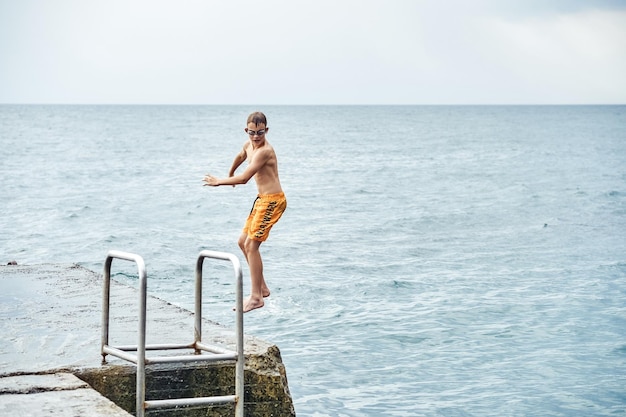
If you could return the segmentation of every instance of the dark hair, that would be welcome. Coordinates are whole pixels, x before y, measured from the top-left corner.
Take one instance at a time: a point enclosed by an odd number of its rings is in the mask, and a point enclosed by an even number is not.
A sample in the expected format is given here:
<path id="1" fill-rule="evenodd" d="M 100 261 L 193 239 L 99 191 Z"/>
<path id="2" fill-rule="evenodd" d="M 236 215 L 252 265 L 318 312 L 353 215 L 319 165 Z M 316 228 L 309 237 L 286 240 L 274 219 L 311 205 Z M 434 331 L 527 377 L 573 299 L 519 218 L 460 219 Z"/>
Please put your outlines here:
<path id="1" fill-rule="evenodd" d="M 253 123 L 256 125 L 263 124 L 267 127 L 267 120 L 265 115 L 261 112 L 253 112 L 248 116 L 247 123 Z"/>

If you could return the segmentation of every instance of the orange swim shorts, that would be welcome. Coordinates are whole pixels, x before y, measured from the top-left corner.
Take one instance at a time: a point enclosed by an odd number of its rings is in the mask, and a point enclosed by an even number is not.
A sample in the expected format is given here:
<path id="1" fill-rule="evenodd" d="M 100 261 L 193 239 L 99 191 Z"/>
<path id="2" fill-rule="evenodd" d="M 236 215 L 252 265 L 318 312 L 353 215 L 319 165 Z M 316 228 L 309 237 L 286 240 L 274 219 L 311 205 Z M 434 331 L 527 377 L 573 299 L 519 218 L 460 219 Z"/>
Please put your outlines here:
<path id="1" fill-rule="evenodd" d="M 253 205 L 252 209 L 243 229 L 243 233 L 247 234 L 248 238 L 262 242 L 266 240 L 272 227 L 281 217 L 287 206 L 287 202 L 284 193 L 258 195 Z"/>

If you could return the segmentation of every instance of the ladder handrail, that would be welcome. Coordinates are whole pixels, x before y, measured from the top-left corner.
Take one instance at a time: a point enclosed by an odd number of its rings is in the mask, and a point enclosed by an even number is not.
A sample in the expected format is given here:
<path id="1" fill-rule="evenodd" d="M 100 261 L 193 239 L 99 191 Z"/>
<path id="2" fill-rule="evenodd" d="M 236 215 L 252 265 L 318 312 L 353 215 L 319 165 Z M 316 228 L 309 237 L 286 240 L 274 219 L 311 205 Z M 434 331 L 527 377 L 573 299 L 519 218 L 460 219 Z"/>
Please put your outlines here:
<path id="1" fill-rule="evenodd" d="M 136 386 L 136 417 L 144 417 L 146 408 L 196 404 L 208 404 L 230 402 L 235 402 L 235 417 L 244 417 L 244 371 L 243 318 L 243 281 L 241 264 L 236 256 L 230 253 L 207 250 L 201 251 L 196 262 L 194 340 L 193 344 L 167 344 L 146 346 L 146 312 L 147 290 L 147 273 L 143 258 L 136 254 L 114 250 L 109 250 L 104 265 L 101 353 L 103 358 L 102 362 L 106 364 L 106 355 L 110 354 L 133 363 L 137 365 Z M 145 394 L 146 365 L 153 363 L 182 362 L 202 360 L 228 360 L 235 360 L 235 396 L 226 396 L 146 401 Z M 205 258 L 210 258 L 230 261 L 234 268 L 236 283 L 236 352 L 231 353 L 224 349 L 202 344 L 202 269 Z M 121 259 L 136 263 L 139 276 L 139 308 L 138 341 L 137 346 L 109 347 L 110 297 L 110 272 L 113 259 Z M 195 349 L 196 353 L 207 351 L 214 354 L 208 357 L 164 357 L 146 358 L 146 350 L 160 350 L 165 349 L 181 349 L 188 348 Z M 125 351 L 137 351 L 136 356 Z"/>
<path id="2" fill-rule="evenodd" d="M 229 253 L 208 250 L 204 250 L 199 253 L 196 264 L 195 313 L 194 342 L 197 350 L 201 342 L 202 292 L 202 270 L 204 259 L 207 258 L 227 260 L 231 262 L 233 266 L 235 274 L 236 290 L 236 354 L 237 352 L 235 383 L 235 398 L 236 396 L 235 417 L 244 417 L 244 369 L 243 316 L 243 276 L 241 264 L 238 258 L 234 255 Z"/>
<path id="3" fill-rule="evenodd" d="M 109 321 L 110 315 L 109 311 L 110 297 L 110 270 L 113 259 L 120 259 L 135 262 L 137 265 L 139 277 L 139 312 L 137 352 L 135 360 L 125 354 L 122 358 L 135 363 L 137 367 L 136 384 L 136 409 L 137 417 L 143 417 L 144 404 L 145 398 L 145 365 L 146 367 L 145 354 L 146 312 L 147 288 L 147 274 L 144 259 L 140 256 L 132 253 L 114 250 L 110 250 L 107 255 L 104 266 L 103 313 L 103 330 L 101 350 L 104 364 L 106 355 L 111 352 L 104 348 L 109 346 Z"/>

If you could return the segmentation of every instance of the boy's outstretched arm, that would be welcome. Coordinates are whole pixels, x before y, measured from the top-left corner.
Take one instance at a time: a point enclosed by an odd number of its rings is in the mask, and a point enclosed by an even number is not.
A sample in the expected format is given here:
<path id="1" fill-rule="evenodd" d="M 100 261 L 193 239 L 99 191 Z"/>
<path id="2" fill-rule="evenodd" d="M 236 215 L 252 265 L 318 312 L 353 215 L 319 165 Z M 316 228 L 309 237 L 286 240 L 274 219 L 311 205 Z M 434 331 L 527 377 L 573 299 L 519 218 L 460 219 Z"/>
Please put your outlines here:
<path id="1" fill-rule="evenodd" d="M 245 147 L 247 143 L 246 143 L 239 153 L 238 153 L 234 159 L 230 169 L 228 177 L 229 176 L 230 177 L 234 176 L 234 174 L 237 168 L 245 161 L 247 156 L 246 154 Z"/>
<path id="2" fill-rule="evenodd" d="M 246 159 L 247 155 L 245 149 L 246 143 L 240 152 L 236 155 L 229 171 L 228 177 L 231 178 L 233 177 L 236 170 Z M 204 186 L 212 186 L 227 185 L 221 182 L 217 178 L 210 175 L 211 174 L 206 174 L 203 180 L 205 182 Z M 237 183 L 233 183 L 231 184 L 234 188 Z"/>
<path id="3" fill-rule="evenodd" d="M 230 185 L 234 186 L 240 184 L 246 184 L 259 170 L 267 161 L 270 157 L 270 153 L 266 151 L 262 151 L 255 154 L 247 168 L 246 168 L 242 174 L 230 176 L 224 179 L 220 179 L 208 174 L 204 178 L 205 186 L 211 186 Z M 233 164 L 234 165 L 237 160 L 236 158 Z"/>

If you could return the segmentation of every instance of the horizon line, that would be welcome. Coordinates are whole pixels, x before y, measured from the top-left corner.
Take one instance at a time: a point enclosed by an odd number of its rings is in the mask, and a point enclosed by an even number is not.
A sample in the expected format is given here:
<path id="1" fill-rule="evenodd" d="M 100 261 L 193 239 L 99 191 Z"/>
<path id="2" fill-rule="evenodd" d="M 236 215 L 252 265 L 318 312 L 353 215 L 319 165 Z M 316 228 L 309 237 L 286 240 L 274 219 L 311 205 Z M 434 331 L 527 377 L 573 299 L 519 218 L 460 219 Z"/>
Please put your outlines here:
<path id="1" fill-rule="evenodd" d="M 235 107 L 250 106 L 273 106 L 277 107 L 292 106 L 324 106 L 328 107 L 333 106 L 351 106 L 355 107 L 362 106 L 393 106 L 398 107 L 421 106 L 473 106 L 477 107 L 482 106 L 625 106 L 626 102 L 622 103 L 335 103 L 309 104 L 305 103 L 259 104 L 247 104 L 243 103 L 239 104 L 197 103 L 74 103 L 52 102 L 0 102 L 0 106 L 16 106 L 20 105 L 29 106 L 45 105 L 56 106 L 231 106 Z"/>

